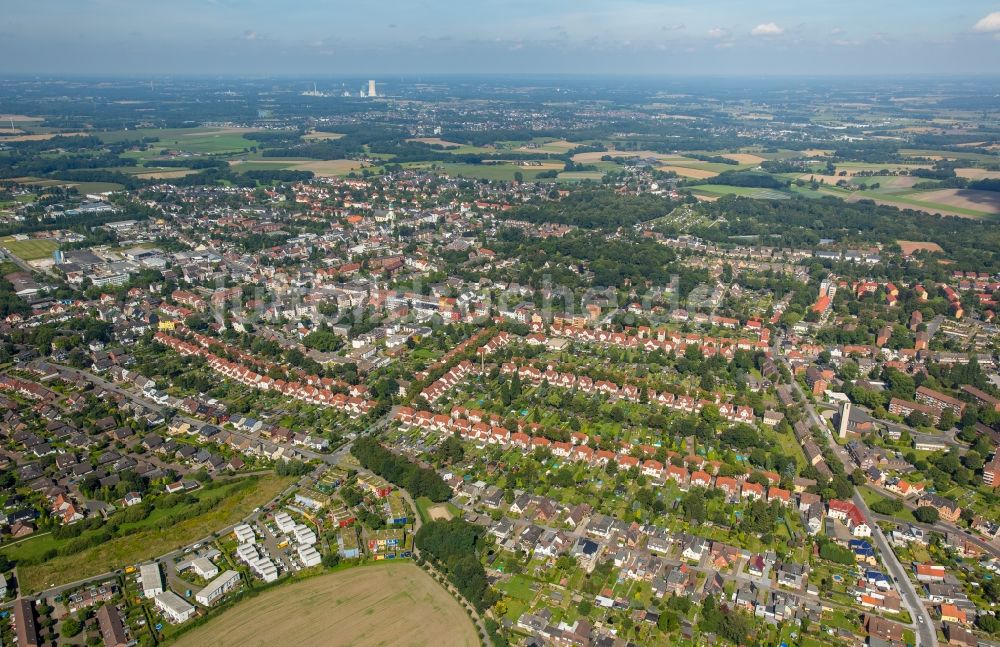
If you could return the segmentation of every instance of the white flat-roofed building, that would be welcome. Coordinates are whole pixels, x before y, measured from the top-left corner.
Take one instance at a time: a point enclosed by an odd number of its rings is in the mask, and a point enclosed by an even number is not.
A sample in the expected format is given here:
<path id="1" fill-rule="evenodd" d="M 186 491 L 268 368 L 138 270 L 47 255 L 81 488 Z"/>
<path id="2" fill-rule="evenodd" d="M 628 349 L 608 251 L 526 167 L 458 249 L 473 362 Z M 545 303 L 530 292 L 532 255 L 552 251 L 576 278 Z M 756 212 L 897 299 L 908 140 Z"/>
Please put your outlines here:
<path id="1" fill-rule="evenodd" d="M 255 546 L 251 544 L 242 544 L 238 546 L 236 553 L 240 560 L 246 563 L 250 564 L 258 559 L 260 556 Z"/>
<path id="2" fill-rule="evenodd" d="M 307 545 L 311 546 L 317 542 L 316 534 L 309 528 L 302 524 L 294 526 L 292 533 L 297 543 L 301 545 Z"/>
<path id="3" fill-rule="evenodd" d="M 192 560 L 191 565 L 193 571 L 200 577 L 204 579 L 210 579 L 219 574 L 219 569 L 212 561 L 205 557 L 199 557 Z"/>
<path id="4" fill-rule="evenodd" d="M 168 590 L 159 593 L 153 598 L 156 608 L 160 610 L 170 623 L 177 624 L 183 623 L 195 615 L 195 607 L 173 592 Z"/>
<path id="5" fill-rule="evenodd" d="M 245 524 L 239 524 L 234 529 L 234 534 L 239 544 L 255 543 L 256 538 L 255 532 L 249 525 Z"/>
<path id="6" fill-rule="evenodd" d="M 164 591 L 163 583 L 160 569 L 158 563 L 149 563 L 140 566 L 140 580 L 144 596 L 148 599 L 153 598 Z"/>
<path id="7" fill-rule="evenodd" d="M 269 557 L 260 557 L 249 564 L 252 569 L 267 583 L 273 582 L 278 579 L 278 572 L 276 567 Z"/>
<path id="8" fill-rule="evenodd" d="M 231 570 L 227 570 L 219 575 L 208 584 L 205 588 L 198 592 L 195 596 L 196 601 L 202 605 L 209 606 L 224 595 L 224 594 L 238 586 L 240 580 L 240 576 L 238 572 Z"/>
<path id="9" fill-rule="evenodd" d="M 304 545 L 297 548 L 298 555 L 304 566 L 309 567 L 315 566 L 320 564 L 322 560 L 320 555 L 312 545 Z"/>
<path id="10" fill-rule="evenodd" d="M 280 531 L 284 533 L 289 533 L 296 527 L 296 523 L 288 513 L 283 511 L 275 514 L 274 519 L 275 523 Z"/>

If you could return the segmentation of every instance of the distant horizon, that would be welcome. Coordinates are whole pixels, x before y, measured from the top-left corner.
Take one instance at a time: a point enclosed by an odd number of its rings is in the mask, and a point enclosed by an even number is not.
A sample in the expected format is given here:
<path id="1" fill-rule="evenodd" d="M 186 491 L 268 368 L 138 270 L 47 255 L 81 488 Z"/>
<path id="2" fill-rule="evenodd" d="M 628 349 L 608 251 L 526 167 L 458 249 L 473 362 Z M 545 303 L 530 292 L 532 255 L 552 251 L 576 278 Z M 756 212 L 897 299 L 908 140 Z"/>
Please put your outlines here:
<path id="1" fill-rule="evenodd" d="M 907 72 L 894 73 L 848 74 L 778 73 L 644 73 L 624 74 L 573 72 L 526 73 L 510 72 L 442 72 L 438 71 L 420 72 L 348 72 L 333 74 L 312 74 L 301 72 L 277 72 L 256 74 L 248 72 L 236 72 L 200 73 L 179 71 L 175 72 L 69 73 L 45 72 L 9 72 L 0 70 L 0 78 L 24 80 L 36 79 L 48 81 L 69 80 L 91 81 L 104 79 L 111 80 L 141 80 L 145 82 L 158 79 L 199 80 L 231 79 L 236 80 L 275 79 L 310 82 L 375 80 L 379 83 L 394 80 L 412 81 L 420 78 L 474 80 L 478 78 L 500 80 L 602 80 L 609 79 L 632 80 L 736 80 L 743 81 L 789 79 L 822 81 L 829 80 L 916 80 L 953 81 L 991 79 L 1000 80 L 1000 72 L 936 73 Z"/>
<path id="2" fill-rule="evenodd" d="M 104 76 L 203 74 L 211 75 L 424 74 L 546 74 L 669 75 L 764 74 L 768 76 L 851 75 L 874 77 L 920 74 L 995 74 L 1000 54 L 1000 4 L 995 0 L 965 0 L 956 6 L 929 0 L 843 0 L 835 6 L 810 5 L 794 0 L 619 0 L 611 4 L 597 0 L 483 0 L 471 3 L 440 0 L 422 3 L 385 0 L 376 7 L 322 0 L 293 0 L 281 4 L 262 0 L 47 0 L 6 7 L 0 34 L 0 58 L 8 74 L 85 75 L 99 69 Z M 367 69 L 395 72 L 354 72 Z"/>

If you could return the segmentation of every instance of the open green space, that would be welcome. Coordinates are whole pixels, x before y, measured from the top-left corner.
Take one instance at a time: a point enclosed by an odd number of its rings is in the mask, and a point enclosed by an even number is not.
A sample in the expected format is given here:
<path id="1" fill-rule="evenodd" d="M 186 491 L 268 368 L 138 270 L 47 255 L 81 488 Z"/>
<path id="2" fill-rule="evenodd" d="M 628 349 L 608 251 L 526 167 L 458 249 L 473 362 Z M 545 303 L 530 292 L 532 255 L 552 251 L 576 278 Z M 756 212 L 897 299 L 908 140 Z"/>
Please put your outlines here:
<path id="1" fill-rule="evenodd" d="M 61 540 L 52 535 L 46 535 L 17 544 L 0 548 L 1 552 L 14 561 L 37 561 L 41 563 L 19 565 L 18 570 L 23 592 L 37 592 L 56 585 L 92 577 L 165 554 L 242 520 L 254 509 L 269 501 L 294 480 L 290 477 L 267 475 L 254 478 L 253 483 L 243 483 L 243 478 L 215 488 L 191 492 L 201 502 L 210 501 L 215 504 L 211 511 L 173 524 L 164 524 L 164 519 L 175 511 L 171 509 L 159 514 L 155 511 L 142 521 L 128 525 L 129 534 L 114 538 L 100 545 L 71 554 L 50 556 L 50 551 L 57 551 L 70 540 Z"/>
<path id="2" fill-rule="evenodd" d="M 415 498 L 415 501 L 422 523 L 427 523 L 433 520 L 429 511 L 430 507 L 444 505 L 448 510 L 453 518 L 460 518 L 463 512 L 456 506 L 450 503 L 437 504 L 432 501 L 426 496 Z"/>
<path id="3" fill-rule="evenodd" d="M 199 153 L 213 153 L 239 151 L 254 146 L 254 142 L 243 137 L 244 134 L 254 132 L 254 129 L 205 127 L 191 128 L 139 129 L 131 130 L 113 131 L 97 134 L 106 144 L 129 140 L 137 140 L 145 138 L 156 138 L 160 140 L 151 144 L 152 148 L 165 148 L 184 152 Z"/>
<path id="4" fill-rule="evenodd" d="M 574 181 L 587 180 L 599 180 L 603 178 L 604 173 L 600 171 L 569 171 L 559 173 L 558 178 L 560 180 Z"/>
<path id="5" fill-rule="evenodd" d="M 693 193 L 711 196 L 733 195 L 758 199 L 787 199 L 790 197 L 788 193 L 774 189 L 743 187 L 717 184 L 703 184 L 688 187 Z"/>

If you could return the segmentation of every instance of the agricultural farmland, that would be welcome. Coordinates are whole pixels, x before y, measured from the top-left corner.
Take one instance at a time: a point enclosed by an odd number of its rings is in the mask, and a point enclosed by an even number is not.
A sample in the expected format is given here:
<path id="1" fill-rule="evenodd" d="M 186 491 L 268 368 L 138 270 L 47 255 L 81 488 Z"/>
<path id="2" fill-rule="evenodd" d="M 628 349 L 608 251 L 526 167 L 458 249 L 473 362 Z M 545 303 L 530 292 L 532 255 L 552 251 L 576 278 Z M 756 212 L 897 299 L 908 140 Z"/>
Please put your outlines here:
<path id="1" fill-rule="evenodd" d="M 289 644 L 310 644 L 367 646 L 403 644 L 417 646 L 423 645 L 474 646 L 480 643 L 473 625 L 460 605 L 429 576 L 410 562 L 384 563 L 341 571 L 297 582 L 241 603 L 221 616 L 181 637 L 177 642 L 178 647 L 213 645 L 220 647 Z"/>

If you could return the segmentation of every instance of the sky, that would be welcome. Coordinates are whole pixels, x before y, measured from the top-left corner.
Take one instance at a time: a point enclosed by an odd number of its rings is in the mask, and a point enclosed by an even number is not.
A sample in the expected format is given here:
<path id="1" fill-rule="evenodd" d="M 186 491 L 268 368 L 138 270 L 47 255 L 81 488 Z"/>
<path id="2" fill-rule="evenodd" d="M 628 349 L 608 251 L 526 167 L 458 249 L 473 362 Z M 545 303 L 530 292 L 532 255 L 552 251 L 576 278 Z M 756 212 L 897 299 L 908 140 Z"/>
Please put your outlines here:
<path id="1" fill-rule="evenodd" d="M 837 75 L 1000 74 L 1000 0 L 831 0 L 823 3 L 800 0 L 64 0 L 33 0 L 5 3 L 0 20 L 0 73 L 89 75 L 222 74 L 312 76 L 415 74 L 718 75 Z"/>

